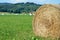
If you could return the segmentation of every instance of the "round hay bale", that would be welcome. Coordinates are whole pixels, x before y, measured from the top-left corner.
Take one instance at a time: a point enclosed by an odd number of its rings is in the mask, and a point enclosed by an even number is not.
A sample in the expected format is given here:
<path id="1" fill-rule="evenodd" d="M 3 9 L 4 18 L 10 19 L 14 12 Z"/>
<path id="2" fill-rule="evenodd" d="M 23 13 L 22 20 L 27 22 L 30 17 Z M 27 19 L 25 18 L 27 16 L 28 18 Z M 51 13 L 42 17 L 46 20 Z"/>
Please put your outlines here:
<path id="1" fill-rule="evenodd" d="M 33 19 L 33 30 L 36 36 L 45 37 L 58 38 L 60 38 L 60 7 L 55 5 L 49 4 L 48 4 L 41 6 L 35 13 L 35 15 Z"/>

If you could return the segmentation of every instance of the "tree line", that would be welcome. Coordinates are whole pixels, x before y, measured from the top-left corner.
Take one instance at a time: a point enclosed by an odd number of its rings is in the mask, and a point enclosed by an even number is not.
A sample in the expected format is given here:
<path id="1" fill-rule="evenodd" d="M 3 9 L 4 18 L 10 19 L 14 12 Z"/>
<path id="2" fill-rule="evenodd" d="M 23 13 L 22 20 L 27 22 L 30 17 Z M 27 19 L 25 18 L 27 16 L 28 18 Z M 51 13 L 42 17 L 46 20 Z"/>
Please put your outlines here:
<path id="1" fill-rule="evenodd" d="M 0 12 L 5 12 L 18 13 L 24 13 L 22 12 L 28 13 L 36 11 L 36 9 L 40 7 L 42 5 L 39 4 L 27 2 L 28 3 L 18 3 L 14 4 L 10 3 L 0 3 Z"/>

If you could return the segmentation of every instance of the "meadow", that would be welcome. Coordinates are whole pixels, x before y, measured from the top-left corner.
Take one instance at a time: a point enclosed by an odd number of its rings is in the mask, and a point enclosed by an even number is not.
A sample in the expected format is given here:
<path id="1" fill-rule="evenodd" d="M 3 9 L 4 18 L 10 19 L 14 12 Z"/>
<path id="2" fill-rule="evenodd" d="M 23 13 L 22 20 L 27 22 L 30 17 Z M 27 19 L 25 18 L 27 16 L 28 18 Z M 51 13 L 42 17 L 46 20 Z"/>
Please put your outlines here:
<path id="1" fill-rule="evenodd" d="M 32 17 L 34 16 L 24 15 L 0 15 L 0 40 L 32 40 L 32 38 L 34 35 L 33 36 L 32 25 Z"/>
<path id="2" fill-rule="evenodd" d="M 0 40 L 51 40 L 49 38 L 47 39 L 40 37 L 36 37 L 33 32 L 32 26 L 33 14 L 32 16 L 28 15 L 0 15 Z"/>

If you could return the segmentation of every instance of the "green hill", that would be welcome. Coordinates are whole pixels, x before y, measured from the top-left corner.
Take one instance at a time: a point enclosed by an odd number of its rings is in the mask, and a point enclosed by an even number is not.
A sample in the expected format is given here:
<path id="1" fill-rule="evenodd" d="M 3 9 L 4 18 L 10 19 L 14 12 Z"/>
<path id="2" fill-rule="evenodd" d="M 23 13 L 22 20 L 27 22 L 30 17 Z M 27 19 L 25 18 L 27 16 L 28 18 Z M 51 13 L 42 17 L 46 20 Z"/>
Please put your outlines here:
<path id="1" fill-rule="evenodd" d="M 22 13 L 23 12 L 28 13 L 36 11 L 36 9 L 40 7 L 42 5 L 39 4 L 27 2 L 28 3 L 18 3 L 14 4 L 10 3 L 0 3 L 0 12 L 7 12 L 18 13 Z"/>

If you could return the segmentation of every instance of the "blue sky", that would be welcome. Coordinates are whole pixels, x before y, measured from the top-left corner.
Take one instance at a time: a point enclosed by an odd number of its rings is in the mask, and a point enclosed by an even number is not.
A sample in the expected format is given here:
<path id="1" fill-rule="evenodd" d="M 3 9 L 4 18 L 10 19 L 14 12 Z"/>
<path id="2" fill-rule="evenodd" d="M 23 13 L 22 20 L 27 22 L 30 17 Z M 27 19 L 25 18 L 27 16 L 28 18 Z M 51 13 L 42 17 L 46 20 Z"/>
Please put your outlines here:
<path id="1" fill-rule="evenodd" d="M 39 4 L 60 4 L 60 0 L 0 0 L 0 3 L 7 3 L 5 2 L 10 3 L 18 3 L 25 2 L 23 3 L 28 2 L 33 2 Z"/>

